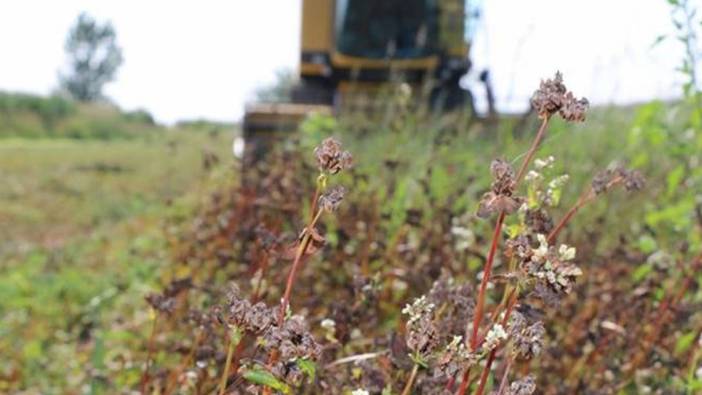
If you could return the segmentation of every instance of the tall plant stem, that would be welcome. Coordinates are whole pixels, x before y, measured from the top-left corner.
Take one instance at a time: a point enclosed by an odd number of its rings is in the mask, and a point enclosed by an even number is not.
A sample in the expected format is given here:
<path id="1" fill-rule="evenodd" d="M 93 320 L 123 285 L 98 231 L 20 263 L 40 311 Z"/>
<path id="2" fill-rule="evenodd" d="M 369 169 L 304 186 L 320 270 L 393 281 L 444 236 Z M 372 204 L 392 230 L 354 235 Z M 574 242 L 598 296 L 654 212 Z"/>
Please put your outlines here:
<path id="1" fill-rule="evenodd" d="M 221 377 L 219 391 L 219 395 L 224 395 L 227 385 L 233 355 L 241 337 L 241 333 L 240 333 L 238 328 L 234 327 L 231 331 L 228 337 L 228 350 L 224 368 Z"/>
<path id="2" fill-rule="evenodd" d="M 508 359 L 506 363 L 505 371 L 504 372 L 497 393 L 497 395 L 503 395 L 507 385 L 509 373 L 512 365 L 512 359 Z"/>
<path id="3" fill-rule="evenodd" d="M 529 164 L 533 158 L 545 134 L 550 117 L 546 116 L 543 119 L 540 127 L 533 141 L 531 146 L 527 152 L 522 163 L 515 179 L 516 186 L 518 185 L 524 176 Z"/>
<path id="4" fill-rule="evenodd" d="M 409 395 L 413 386 L 415 380 L 418 372 L 419 366 L 419 365 L 415 363 L 411 372 L 410 377 L 407 382 L 401 394 L 402 395 Z"/>
<path id="5" fill-rule="evenodd" d="M 587 191 L 588 192 L 583 193 L 572 207 L 568 211 L 550 233 L 547 237 L 548 243 L 553 243 L 558 235 L 569 221 L 573 218 L 577 211 L 595 199 L 597 195 L 591 186 Z M 617 184 L 623 181 L 623 179 L 620 175 L 611 179 L 603 189 L 607 191 Z"/>
<path id="6" fill-rule="evenodd" d="M 489 281 L 490 276 L 500 237 L 502 227 L 505 217 L 505 213 L 503 210 L 499 215 L 496 223 L 488 256 L 486 262 L 481 281 L 476 308 L 472 325 L 472 331 L 470 341 L 471 349 L 475 350 L 478 345 L 478 330 L 483 317 L 487 285 Z"/>
<path id="7" fill-rule="evenodd" d="M 296 274 L 303 256 L 306 251 L 311 239 L 312 230 L 322 214 L 323 210 L 319 209 L 307 228 L 299 245 L 290 271 L 287 279 L 285 292 L 281 302 L 278 320 L 278 324 L 282 326 L 289 303 L 292 289 L 294 283 Z"/>
<path id="8" fill-rule="evenodd" d="M 481 375 L 479 385 L 475 395 L 482 395 L 484 391 L 492 364 L 494 361 L 499 346 L 492 350 L 489 355 L 484 368 Z M 501 321 L 501 325 L 505 326 L 510 318 L 513 308 L 516 303 L 518 295 L 517 292 L 512 293 L 510 298 L 504 315 Z"/>
<path id="9" fill-rule="evenodd" d="M 483 274 L 479 291 L 474 318 L 472 324 L 470 340 L 471 349 L 475 350 L 478 345 L 478 339 L 479 326 L 483 317 L 487 285 L 490 278 L 495 256 L 501 234 L 502 226 L 506 215 L 503 210 L 499 215 L 497 220 Z M 533 158 L 545 134 L 550 117 L 543 117 L 542 122 L 532 143 L 523 160 L 515 179 L 515 188 L 518 186 L 525 174 L 529 164 Z M 464 379 L 458 392 L 459 395 L 464 395 L 468 385 L 468 375 L 464 373 Z"/>
<path id="10" fill-rule="evenodd" d="M 155 312 L 152 324 L 151 331 L 148 342 L 148 346 L 147 357 L 145 366 L 141 381 L 141 393 L 144 394 L 146 393 L 146 389 L 148 385 L 149 379 L 149 372 L 153 354 L 154 345 L 155 337 L 157 331 L 158 313 L 159 312 Z"/>

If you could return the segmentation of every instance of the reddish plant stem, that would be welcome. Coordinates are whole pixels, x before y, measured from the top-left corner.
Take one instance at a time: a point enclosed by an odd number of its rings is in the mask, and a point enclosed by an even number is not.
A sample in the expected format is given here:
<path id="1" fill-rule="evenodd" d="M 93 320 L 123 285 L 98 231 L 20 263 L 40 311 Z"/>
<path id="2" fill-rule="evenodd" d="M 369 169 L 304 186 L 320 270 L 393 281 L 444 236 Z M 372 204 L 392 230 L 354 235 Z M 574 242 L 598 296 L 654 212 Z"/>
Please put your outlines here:
<path id="1" fill-rule="evenodd" d="M 501 211 L 498 217 L 489 252 L 483 273 L 473 322 L 470 340 L 471 349 L 476 350 L 478 343 L 478 336 L 479 326 L 482 320 L 484 314 L 485 296 L 488 281 L 490 277 L 495 255 L 501 234 L 501 231 L 505 216 L 505 212 Z M 515 179 L 515 189 L 524 176 L 530 162 L 533 158 L 545 134 L 550 117 L 544 117 L 540 127 L 532 143 L 523 160 Z M 469 385 L 469 372 L 467 369 L 457 394 L 464 395 Z"/>
<path id="2" fill-rule="evenodd" d="M 499 348 L 499 346 L 490 352 L 489 356 L 480 378 L 479 386 L 476 392 L 477 395 L 482 395 L 484 391 L 491 367 L 491 366 L 494 361 L 496 353 Z M 507 323 L 510 317 L 517 300 L 518 293 L 514 292 L 511 297 L 507 306 L 507 309 L 501 321 L 501 325 L 505 326 Z"/>
<path id="3" fill-rule="evenodd" d="M 482 395 L 484 391 L 488 377 L 490 372 L 491 366 L 495 358 L 496 352 L 496 348 L 490 352 L 486 364 L 481 374 L 479 385 L 476 391 L 476 395 Z"/>
<path id="4" fill-rule="evenodd" d="M 474 350 L 478 347 L 478 330 L 483 317 L 487 285 L 489 280 L 501 233 L 502 226 L 506 215 L 503 210 L 499 215 L 496 223 L 488 256 L 481 281 L 476 308 L 472 325 L 472 331 L 470 341 L 471 349 Z"/>
<path id="5" fill-rule="evenodd" d="M 289 304 L 291 292 L 294 284 L 296 274 L 303 257 L 311 241 L 311 236 L 312 230 L 320 217 L 323 211 L 320 209 L 307 227 L 302 240 L 297 250 L 295 258 L 287 279 L 285 292 L 281 302 L 278 320 L 278 325 L 282 325 L 284 320 L 286 311 Z"/>
<path id="6" fill-rule="evenodd" d="M 573 218 L 577 211 L 596 198 L 597 195 L 591 187 L 587 192 L 583 193 L 572 207 L 568 211 L 550 233 L 547 238 L 549 244 L 554 242 L 558 235 L 569 221 Z M 605 186 L 604 190 L 607 191 L 619 182 L 623 181 L 622 177 L 619 176 L 614 178 Z"/>
<path id="7" fill-rule="evenodd" d="M 471 382 L 470 372 L 471 368 L 468 368 L 464 373 L 462 379 L 461 384 L 457 393 L 460 394 L 465 394 Z"/>
<path id="8" fill-rule="evenodd" d="M 518 185 L 524 176 L 529 164 L 533 158 L 533 157 L 545 134 L 548 122 L 550 118 L 547 115 L 543 120 L 541 125 L 536 135 L 530 148 L 529 148 L 515 179 L 515 185 Z"/>
<path id="9" fill-rule="evenodd" d="M 506 365 L 497 393 L 497 395 L 502 395 L 504 392 L 506 388 L 508 380 L 509 373 L 512 365 L 512 359 L 508 359 Z"/>

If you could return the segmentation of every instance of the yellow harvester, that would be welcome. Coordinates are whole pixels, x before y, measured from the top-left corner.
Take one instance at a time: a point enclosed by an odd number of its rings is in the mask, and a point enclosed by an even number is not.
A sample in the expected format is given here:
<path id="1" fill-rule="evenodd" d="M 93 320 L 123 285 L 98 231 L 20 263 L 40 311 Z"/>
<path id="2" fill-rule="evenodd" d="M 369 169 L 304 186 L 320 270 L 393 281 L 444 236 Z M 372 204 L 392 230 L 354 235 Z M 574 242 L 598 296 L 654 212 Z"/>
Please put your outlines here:
<path id="1" fill-rule="evenodd" d="M 466 0 L 302 0 L 301 53 L 299 71 L 299 83 L 292 93 L 292 102 L 283 104 L 255 104 L 247 107 L 244 122 L 245 138 L 249 155 L 264 152 L 276 132 L 295 129 L 300 119 L 312 111 L 330 112 L 343 106 L 357 92 L 373 92 L 392 79 L 417 86 L 428 83 L 430 87 L 429 100 L 434 108 L 449 109 L 472 105 L 472 95 L 459 86 L 459 80 L 470 69 L 469 46 L 466 31 Z"/>

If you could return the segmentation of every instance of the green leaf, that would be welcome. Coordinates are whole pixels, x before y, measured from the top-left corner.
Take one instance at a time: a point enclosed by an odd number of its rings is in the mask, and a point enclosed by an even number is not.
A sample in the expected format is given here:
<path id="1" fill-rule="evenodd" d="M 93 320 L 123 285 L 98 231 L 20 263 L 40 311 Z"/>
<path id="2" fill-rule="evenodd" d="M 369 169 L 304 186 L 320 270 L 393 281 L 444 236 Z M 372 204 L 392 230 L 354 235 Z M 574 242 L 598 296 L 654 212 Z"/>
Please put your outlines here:
<path id="1" fill-rule="evenodd" d="M 695 341 L 696 337 L 696 332 L 689 332 L 680 336 L 677 340 L 675 346 L 675 354 L 679 354 L 683 353 L 689 349 Z"/>
<path id="2" fill-rule="evenodd" d="M 640 265 L 632 274 L 632 280 L 637 283 L 641 281 L 647 277 L 653 270 L 653 265 L 647 263 Z"/>
<path id="3" fill-rule="evenodd" d="M 315 376 L 316 372 L 316 364 L 308 359 L 298 359 L 296 362 L 297 366 L 299 367 L 302 372 L 310 378 L 310 381 L 314 381 Z"/>
<path id="4" fill-rule="evenodd" d="M 638 246 L 639 250 L 645 254 L 650 254 L 654 252 L 658 247 L 656 240 L 648 234 L 643 234 L 645 235 L 640 236 L 638 240 Z"/>
<path id="5" fill-rule="evenodd" d="M 267 371 L 259 368 L 253 368 L 255 369 L 247 370 L 243 375 L 244 379 L 253 383 L 265 386 L 274 389 L 283 393 L 284 394 L 289 394 L 291 390 L 289 386 L 285 383 L 277 379 L 274 375 Z"/>
<path id="6" fill-rule="evenodd" d="M 684 177 L 685 173 L 685 168 L 682 164 L 679 165 L 667 175 L 666 182 L 667 180 L 667 196 L 670 198 L 674 193 L 680 184 Z"/>

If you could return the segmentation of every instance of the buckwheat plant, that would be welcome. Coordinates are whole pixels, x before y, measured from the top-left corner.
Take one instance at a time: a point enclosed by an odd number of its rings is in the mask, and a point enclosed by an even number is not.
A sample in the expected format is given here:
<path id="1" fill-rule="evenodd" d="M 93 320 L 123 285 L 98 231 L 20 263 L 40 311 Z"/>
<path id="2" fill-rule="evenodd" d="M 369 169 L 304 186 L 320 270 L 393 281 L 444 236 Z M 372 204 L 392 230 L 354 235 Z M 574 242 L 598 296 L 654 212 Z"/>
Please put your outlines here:
<path id="1" fill-rule="evenodd" d="M 471 376 L 471 367 L 482 365 L 475 394 L 483 394 L 497 353 L 502 354 L 503 372 L 496 394 L 532 394 L 535 390 L 534 379 L 530 375 L 509 384 L 512 363 L 537 357 L 543 348 L 544 325 L 536 315 L 523 313 L 530 310 L 525 297 L 536 296 L 547 306 L 553 306 L 572 290 L 576 279 L 583 273 L 576 263 L 576 249 L 565 244 L 555 245 L 558 234 L 580 208 L 616 185 L 623 185 L 629 190 L 640 189 L 644 180 L 638 172 L 618 168 L 609 170 L 597 176 L 592 184 L 555 227 L 547 209 L 559 206 L 562 188 L 568 181 L 567 174 L 551 174 L 555 158 L 549 157 L 532 161 L 545 135 L 549 121 L 556 115 L 568 122 L 583 122 L 589 105 L 586 99 L 579 99 L 565 87 L 561 73 L 556 73 L 555 78 L 542 81 L 532 98 L 532 105 L 542 122 L 530 147 L 516 172 L 509 162 L 497 158 L 489 167 L 494 181 L 481 200 L 476 214 L 484 219 L 495 215 L 496 220 L 477 296 L 474 314 L 466 327 L 466 352 L 476 357 L 462 368 L 463 374 L 457 394 L 464 395 L 476 378 Z M 493 266 L 503 232 L 508 236 L 502 251 L 507 260 L 506 273 L 499 276 L 505 283 L 501 300 L 486 318 L 486 304 L 488 285 L 493 279 Z M 520 187 L 526 183 L 526 195 L 520 194 Z M 513 219 L 506 227 L 505 222 L 508 216 Z M 451 389 L 451 380 L 446 387 Z"/>

